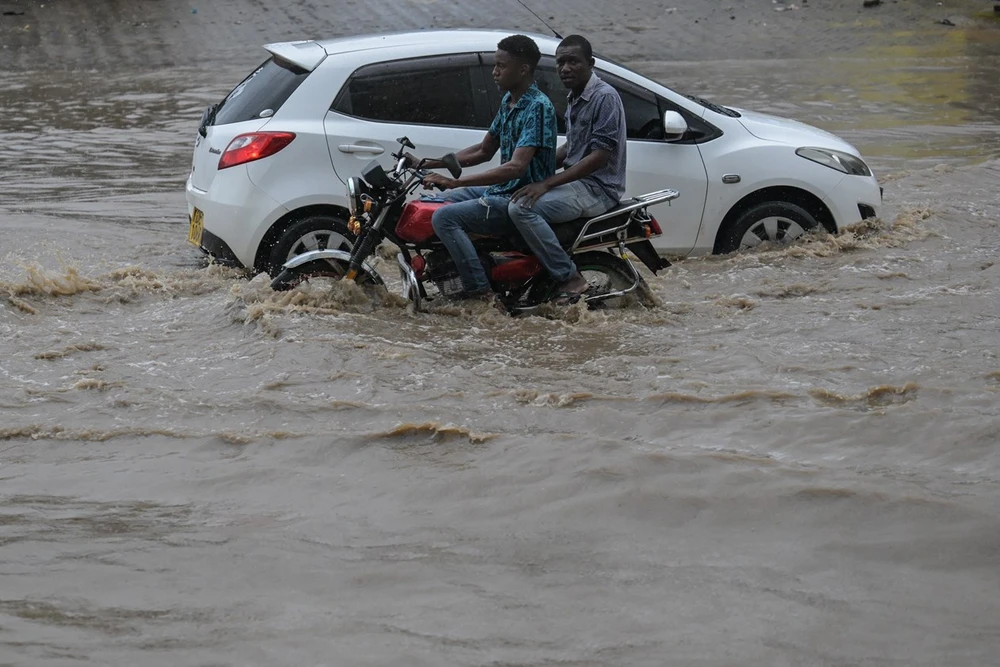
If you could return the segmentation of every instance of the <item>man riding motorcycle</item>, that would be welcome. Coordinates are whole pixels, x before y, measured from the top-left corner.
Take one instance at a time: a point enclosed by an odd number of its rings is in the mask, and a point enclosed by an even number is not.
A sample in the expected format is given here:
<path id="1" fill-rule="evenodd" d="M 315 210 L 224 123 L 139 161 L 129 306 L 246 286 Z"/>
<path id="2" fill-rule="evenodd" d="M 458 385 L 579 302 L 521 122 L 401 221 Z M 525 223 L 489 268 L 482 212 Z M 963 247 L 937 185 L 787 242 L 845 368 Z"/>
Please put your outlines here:
<path id="1" fill-rule="evenodd" d="M 543 181 L 553 175 L 556 165 L 557 124 L 555 110 L 551 102 L 534 83 L 534 71 L 541 57 L 537 44 L 525 35 L 513 35 L 499 41 L 493 75 L 499 89 L 506 92 L 494 121 L 481 143 L 459 151 L 456 155 L 461 166 L 473 166 L 489 161 L 500 150 L 501 166 L 481 173 L 455 179 L 432 173 L 424 178 L 424 186 L 450 190 L 442 197 L 451 204 L 434 211 L 432 222 L 434 230 L 451 255 L 460 274 L 464 290 L 463 297 L 495 302 L 496 298 L 469 235 L 501 236 L 515 230 L 508 212 L 511 195 L 530 183 Z M 445 166 L 437 160 L 423 160 L 422 167 L 439 168 Z"/>
<path id="2" fill-rule="evenodd" d="M 557 165 L 564 169 L 541 181 L 525 185 L 513 194 L 508 210 L 509 216 L 534 254 L 559 285 L 556 303 L 572 303 L 588 289 L 588 284 L 559 242 L 551 225 L 602 214 L 617 205 L 625 193 L 627 137 L 623 104 L 616 90 L 593 73 L 595 63 L 590 42 L 580 35 L 571 35 L 562 40 L 556 51 L 556 64 L 561 81 L 570 91 L 565 115 L 567 140 L 557 151 Z"/>

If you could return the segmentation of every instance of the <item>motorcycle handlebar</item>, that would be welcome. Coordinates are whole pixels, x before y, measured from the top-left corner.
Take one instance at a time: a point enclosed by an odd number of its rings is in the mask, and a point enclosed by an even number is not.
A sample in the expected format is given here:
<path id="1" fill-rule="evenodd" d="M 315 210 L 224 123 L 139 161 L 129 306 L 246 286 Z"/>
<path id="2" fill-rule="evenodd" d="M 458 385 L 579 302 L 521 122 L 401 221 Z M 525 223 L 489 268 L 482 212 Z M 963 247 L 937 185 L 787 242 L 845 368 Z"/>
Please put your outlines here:
<path id="1" fill-rule="evenodd" d="M 432 173 L 426 170 L 418 169 L 414 169 L 414 176 L 421 185 L 428 189 L 432 189 L 440 191 L 445 191 L 444 187 L 438 184 L 425 184 L 424 179 Z"/>
<path id="2" fill-rule="evenodd" d="M 396 165 L 393 173 L 398 177 L 408 170 L 412 170 L 414 178 L 422 185 L 426 188 L 441 191 L 445 190 L 445 188 L 437 184 L 428 185 L 424 183 L 424 178 L 432 173 L 422 168 L 423 164 L 427 161 L 426 158 L 419 160 L 415 167 L 411 167 L 408 163 L 411 156 L 401 151 L 392 155 L 396 160 Z"/>

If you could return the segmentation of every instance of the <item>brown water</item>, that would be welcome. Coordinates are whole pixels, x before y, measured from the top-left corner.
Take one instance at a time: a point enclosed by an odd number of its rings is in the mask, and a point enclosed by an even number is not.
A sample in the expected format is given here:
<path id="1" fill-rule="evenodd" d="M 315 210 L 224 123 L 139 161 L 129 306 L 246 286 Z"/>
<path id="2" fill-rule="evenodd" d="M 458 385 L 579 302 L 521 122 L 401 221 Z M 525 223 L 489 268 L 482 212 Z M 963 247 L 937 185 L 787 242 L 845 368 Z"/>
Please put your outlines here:
<path id="1" fill-rule="evenodd" d="M 744 256 L 684 260 L 650 282 L 662 305 L 654 310 L 607 314 L 578 310 L 510 320 L 491 311 L 454 309 L 415 315 L 391 295 L 374 301 L 350 286 L 283 294 L 204 262 L 185 241 L 183 185 L 199 110 L 240 78 L 243 68 L 108 73 L 39 71 L 0 74 L 0 661 L 4 665 L 1000 665 L 1000 116 L 1000 60 L 995 42 L 982 53 L 881 53 L 822 60 L 634 64 L 680 89 L 800 119 L 842 134 L 866 153 L 886 187 L 886 217 L 845 233 Z"/>

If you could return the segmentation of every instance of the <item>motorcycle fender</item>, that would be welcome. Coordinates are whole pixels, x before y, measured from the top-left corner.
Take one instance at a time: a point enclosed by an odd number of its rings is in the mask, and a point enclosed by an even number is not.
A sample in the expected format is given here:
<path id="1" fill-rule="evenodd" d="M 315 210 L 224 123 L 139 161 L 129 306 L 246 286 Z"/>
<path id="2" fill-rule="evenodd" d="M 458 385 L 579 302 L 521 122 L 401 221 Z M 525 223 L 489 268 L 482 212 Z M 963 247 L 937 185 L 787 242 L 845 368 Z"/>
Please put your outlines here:
<path id="1" fill-rule="evenodd" d="M 329 249 L 327 250 L 319 250 L 309 251 L 295 256 L 284 264 L 283 268 L 287 269 L 294 268 L 311 261 L 326 259 L 335 259 L 343 262 L 348 265 L 351 260 L 351 253 L 343 250 L 335 249 Z M 367 262 L 367 261 L 362 263 L 362 269 L 371 276 L 376 284 L 382 285 L 384 282 L 376 270 Z"/>
<path id="2" fill-rule="evenodd" d="M 669 261 L 659 256 L 651 242 L 646 240 L 626 244 L 626 248 L 634 254 L 646 266 L 655 274 L 660 270 L 672 266 Z"/>

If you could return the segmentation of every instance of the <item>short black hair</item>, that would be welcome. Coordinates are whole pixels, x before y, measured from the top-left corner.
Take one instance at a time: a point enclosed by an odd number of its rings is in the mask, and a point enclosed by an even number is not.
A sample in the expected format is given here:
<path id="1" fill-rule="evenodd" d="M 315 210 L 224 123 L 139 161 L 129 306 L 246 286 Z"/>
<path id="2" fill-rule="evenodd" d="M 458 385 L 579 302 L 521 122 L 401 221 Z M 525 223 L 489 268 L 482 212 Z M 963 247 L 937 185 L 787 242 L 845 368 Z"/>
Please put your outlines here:
<path id="1" fill-rule="evenodd" d="M 506 37 L 498 43 L 497 48 L 508 53 L 522 62 L 528 64 L 533 73 L 541 57 L 541 53 L 535 41 L 524 35 L 519 34 Z"/>
<path id="2" fill-rule="evenodd" d="M 583 53 L 584 57 L 588 59 L 593 58 L 593 52 L 591 44 L 586 38 L 578 34 L 571 34 L 563 39 L 559 44 L 557 48 L 568 47 L 579 47 Z"/>

